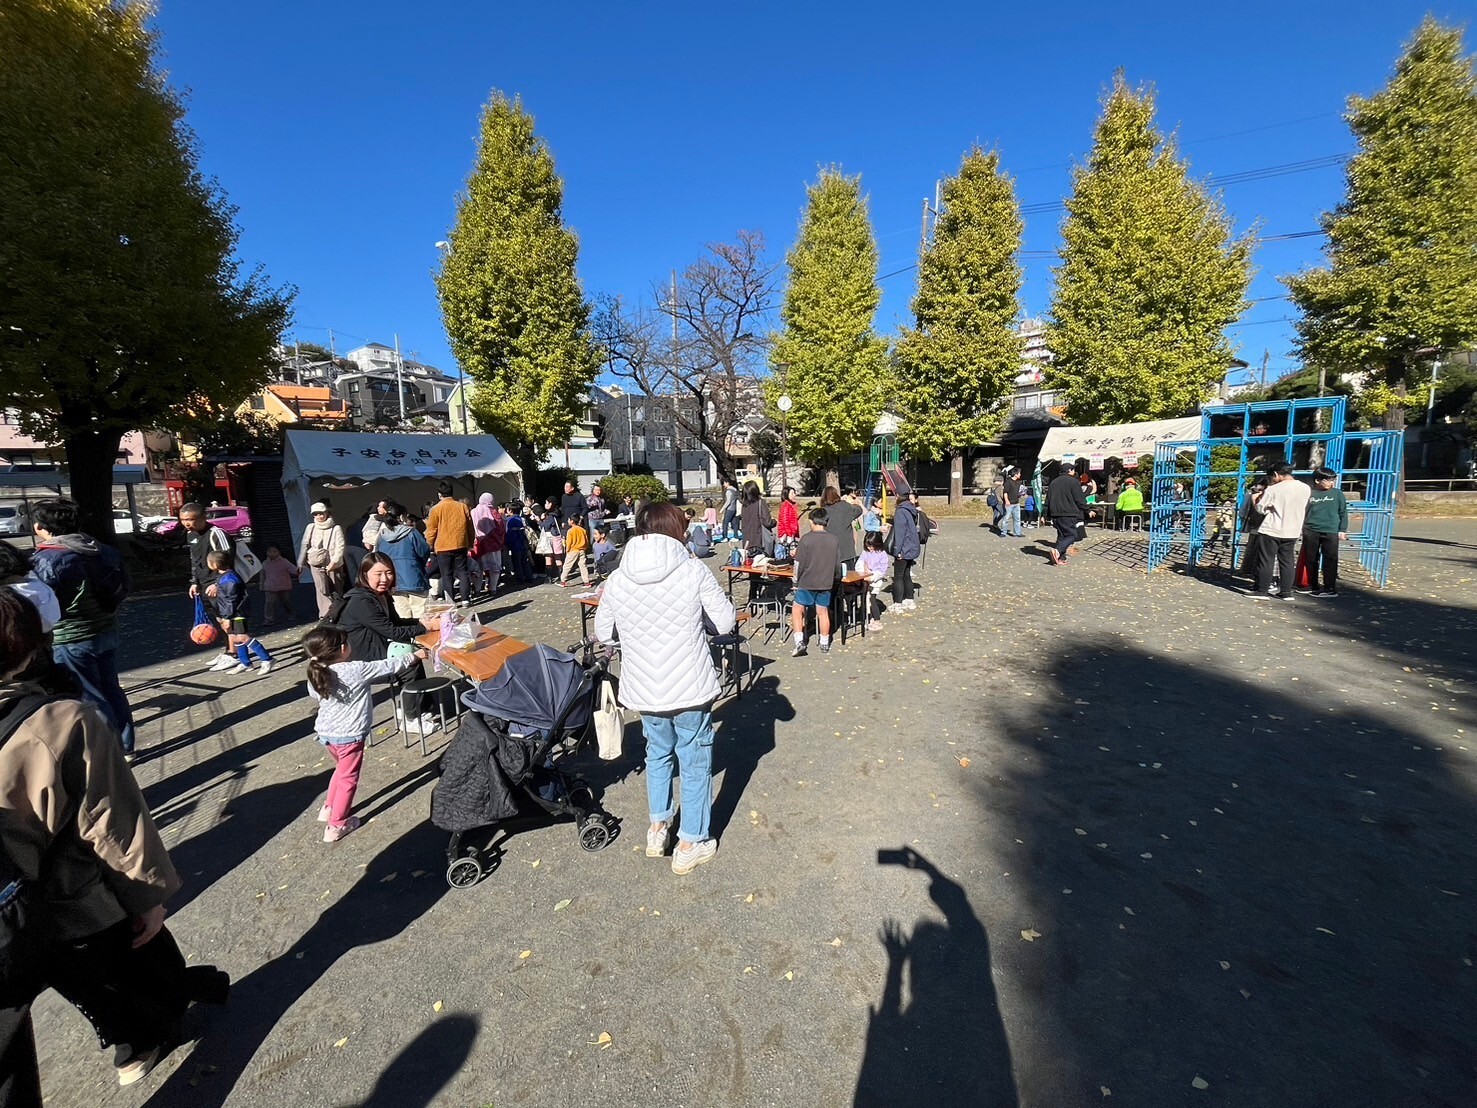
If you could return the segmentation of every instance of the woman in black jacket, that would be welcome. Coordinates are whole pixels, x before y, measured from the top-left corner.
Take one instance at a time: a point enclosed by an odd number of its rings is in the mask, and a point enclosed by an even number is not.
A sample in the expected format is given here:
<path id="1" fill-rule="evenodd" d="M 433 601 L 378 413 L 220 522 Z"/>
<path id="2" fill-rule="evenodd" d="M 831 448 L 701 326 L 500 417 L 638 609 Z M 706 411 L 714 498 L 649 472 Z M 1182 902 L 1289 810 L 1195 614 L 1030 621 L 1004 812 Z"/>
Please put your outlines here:
<path id="1" fill-rule="evenodd" d="M 741 498 L 740 524 L 743 537 L 743 550 L 749 558 L 764 551 L 763 532 L 767 529 L 772 529 L 774 525 L 767 503 L 761 496 L 757 483 L 752 481 L 745 484 Z"/>
<path id="2" fill-rule="evenodd" d="M 388 555 L 372 551 L 361 562 L 355 586 L 348 591 L 332 622 L 348 633 L 352 659 L 359 661 L 379 661 L 387 658 L 390 642 L 413 644 L 418 635 L 439 627 L 440 614 L 419 619 L 403 617 L 396 612 L 392 600 L 396 585 L 395 565 Z M 403 721 L 406 730 L 415 734 L 420 727 L 428 732 L 435 727 L 434 716 L 422 713 L 422 698 L 413 694 L 403 698 L 409 719 Z M 404 675 L 407 682 L 424 679 L 424 668 L 418 664 Z M 402 714 L 401 699 L 397 696 L 396 714 Z"/>

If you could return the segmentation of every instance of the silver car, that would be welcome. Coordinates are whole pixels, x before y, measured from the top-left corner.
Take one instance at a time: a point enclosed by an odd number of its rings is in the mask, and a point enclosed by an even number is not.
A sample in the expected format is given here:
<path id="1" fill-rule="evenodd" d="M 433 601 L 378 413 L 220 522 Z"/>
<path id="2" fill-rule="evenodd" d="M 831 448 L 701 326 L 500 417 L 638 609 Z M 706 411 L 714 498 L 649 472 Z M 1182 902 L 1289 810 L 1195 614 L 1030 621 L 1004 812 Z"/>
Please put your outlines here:
<path id="1" fill-rule="evenodd" d="M 31 531 L 28 517 L 23 504 L 0 504 L 0 537 L 16 537 L 29 535 Z"/>

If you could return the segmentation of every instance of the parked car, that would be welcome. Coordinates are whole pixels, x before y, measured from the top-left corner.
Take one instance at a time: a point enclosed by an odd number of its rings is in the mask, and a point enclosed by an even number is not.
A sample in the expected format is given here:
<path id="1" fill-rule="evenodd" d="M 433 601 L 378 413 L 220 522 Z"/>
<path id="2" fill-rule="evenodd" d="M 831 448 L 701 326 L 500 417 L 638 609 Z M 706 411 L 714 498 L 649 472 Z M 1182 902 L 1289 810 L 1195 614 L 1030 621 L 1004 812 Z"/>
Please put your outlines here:
<path id="1" fill-rule="evenodd" d="M 206 508 L 207 520 L 232 538 L 250 542 L 253 536 L 252 522 L 248 508 L 242 505 Z M 177 519 L 169 519 L 154 528 L 155 533 L 166 536 L 178 532 L 180 525 Z"/>
<path id="2" fill-rule="evenodd" d="M 20 503 L 0 504 L 0 537 L 18 537 L 27 535 L 31 533 L 30 523 L 24 505 Z"/>

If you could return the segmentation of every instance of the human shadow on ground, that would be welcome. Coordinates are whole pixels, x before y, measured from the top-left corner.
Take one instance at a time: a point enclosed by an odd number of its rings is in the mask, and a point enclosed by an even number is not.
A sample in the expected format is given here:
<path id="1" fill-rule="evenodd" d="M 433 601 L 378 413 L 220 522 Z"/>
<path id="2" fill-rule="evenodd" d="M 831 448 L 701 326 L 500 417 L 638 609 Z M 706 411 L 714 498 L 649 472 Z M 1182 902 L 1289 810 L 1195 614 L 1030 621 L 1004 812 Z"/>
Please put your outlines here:
<path id="1" fill-rule="evenodd" d="M 721 773 L 722 779 L 711 809 L 710 835 L 719 840 L 736 812 L 760 761 L 776 748 L 776 727 L 778 723 L 793 720 L 796 713 L 788 697 L 780 693 L 780 683 L 777 677 L 767 676 L 759 678 L 742 698 L 727 702 L 715 715 L 716 732 L 713 755 L 713 774 L 715 778 Z"/>
<path id="2" fill-rule="evenodd" d="M 151 807 L 160 806 L 218 777 L 242 768 L 247 764 L 312 733 L 313 716 L 306 715 L 242 741 L 232 736 L 222 739 L 227 745 L 217 753 L 144 785 L 143 792 Z M 255 716 L 289 702 L 302 699 L 300 690 L 291 689 L 218 717 L 178 738 L 145 750 L 139 760 L 142 765 L 174 752 L 209 733 L 225 732 Z"/>
<path id="3" fill-rule="evenodd" d="M 171 913 L 177 913 L 258 851 L 285 828 L 311 809 L 325 797 L 331 769 L 325 768 L 317 772 L 236 795 L 228 801 L 210 828 L 188 838 L 170 849 L 171 858 L 185 882 L 169 903 Z M 186 811 L 175 818 L 189 818 Z"/>
<path id="4" fill-rule="evenodd" d="M 853 1102 L 859 1108 L 896 1108 L 968 1105 L 977 1108 L 1014 1108 L 1019 1104 L 1008 1043 L 997 1002 L 987 933 L 963 889 L 910 847 L 878 851 L 879 864 L 896 864 L 928 875 L 930 898 L 945 917 L 942 924 L 931 918 L 920 919 L 908 936 L 896 921 L 887 921 L 880 938 L 889 959 L 881 1003 L 871 1010 L 863 1060 Z"/>
<path id="5" fill-rule="evenodd" d="M 208 1028 L 187 1059 L 168 1076 L 147 1103 L 156 1108 L 220 1108 L 252 1067 L 252 1061 L 277 1024 L 341 959 L 359 949 L 394 939 L 434 907 L 448 889 L 433 864 L 443 851 L 442 835 L 424 822 L 400 836 L 370 861 L 353 887 L 324 911 L 290 948 L 233 984 L 229 1005 L 210 1019 Z M 424 866 L 432 871 L 415 878 L 414 871 Z M 331 1037 L 338 1032 L 320 1026 L 320 1032 Z M 303 1050 L 313 1050 L 319 1043 L 303 1043 Z"/>
<path id="6" fill-rule="evenodd" d="M 435 1103 L 442 1090 L 465 1064 L 477 1037 L 480 1022 L 476 1016 L 458 1013 L 445 1015 L 425 1029 L 403 1048 L 381 1075 L 367 1097 L 355 1105 L 345 1105 L 344 1108 L 424 1108 Z"/>
<path id="7" fill-rule="evenodd" d="M 988 827 L 991 862 L 1025 891 L 1019 919 L 1039 936 L 1011 947 L 1016 1078 L 1025 1100 L 1043 1104 L 1099 1103 L 1104 1086 L 1144 1104 L 1185 1104 L 1197 1077 L 1223 1105 L 1470 1106 L 1477 1083 L 1477 1026 L 1470 1017 L 1477 930 L 1471 907 L 1477 892 L 1477 773 L 1450 733 L 1468 714 L 1437 719 L 1424 706 L 1356 708 L 1332 692 L 1302 692 L 1294 670 L 1256 681 L 1226 668 L 1182 663 L 1105 636 L 1080 638 L 1046 672 L 1052 685 L 1039 715 L 996 711 L 982 726 L 1004 728 L 1010 748 L 998 773 L 975 786 Z M 1437 616 L 1427 604 L 1390 598 L 1382 630 L 1396 634 Z"/>

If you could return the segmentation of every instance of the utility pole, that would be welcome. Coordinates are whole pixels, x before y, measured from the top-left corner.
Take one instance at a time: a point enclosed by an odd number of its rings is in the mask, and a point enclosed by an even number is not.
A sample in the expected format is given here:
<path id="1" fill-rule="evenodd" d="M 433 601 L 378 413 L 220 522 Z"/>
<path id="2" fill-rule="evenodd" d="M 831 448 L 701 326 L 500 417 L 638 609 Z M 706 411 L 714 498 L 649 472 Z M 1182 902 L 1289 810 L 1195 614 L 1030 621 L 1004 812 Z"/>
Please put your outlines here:
<path id="1" fill-rule="evenodd" d="M 1270 357 L 1270 353 L 1269 349 L 1264 349 L 1264 353 L 1262 361 L 1260 378 L 1261 388 L 1264 389 L 1267 387 L 1267 380 Z"/>
<path id="2" fill-rule="evenodd" d="M 399 405 L 399 420 L 402 425 L 405 420 L 405 409 L 403 387 L 403 362 L 401 356 L 398 334 L 394 334 L 396 370 L 397 394 Z"/>
<path id="3" fill-rule="evenodd" d="M 671 338 L 672 440 L 674 464 L 673 477 L 675 503 L 682 504 L 684 500 L 682 442 L 682 426 L 678 418 L 679 392 L 676 382 L 679 373 L 678 362 L 679 354 L 677 279 L 676 269 L 671 270 L 671 291 L 669 305 L 672 323 Z"/>
<path id="4" fill-rule="evenodd" d="M 1425 423 L 1425 429 L 1422 434 L 1421 468 L 1429 474 L 1428 466 L 1430 437 L 1430 429 L 1433 419 L 1434 403 L 1441 363 L 1439 353 L 1433 363 L 1429 389 Z"/>
<path id="5" fill-rule="evenodd" d="M 927 248 L 929 235 L 929 219 L 931 214 L 936 221 L 941 212 L 940 195 L 941 182 L 936 181 L 932 201 L 927 197 L 923 198 L 922 221 L 920 235 L 920 253 Z"/>
<path id="6" fill-rule="evenodd" d="M 300 342 L 295 340 L 294 347 L 294 362 L 295 380 L 299 387 L 302 383 L 301 376 L 301 365 Z"/>

